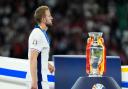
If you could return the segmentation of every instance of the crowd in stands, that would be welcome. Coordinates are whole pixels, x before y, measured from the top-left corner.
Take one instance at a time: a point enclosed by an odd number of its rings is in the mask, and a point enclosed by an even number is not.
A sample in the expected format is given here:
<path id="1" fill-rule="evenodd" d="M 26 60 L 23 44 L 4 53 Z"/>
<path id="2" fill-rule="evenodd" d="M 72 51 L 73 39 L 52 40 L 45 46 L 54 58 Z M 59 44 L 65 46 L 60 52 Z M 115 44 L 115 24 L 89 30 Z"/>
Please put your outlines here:
<path id="1" fill-rule="evenodd" d="M 103 37 L 105 41 L 105 45 L 107 50 L 107 55 L 112 56 L 120 56 L 122 65 L 127 65 L 128 63 L 128 4 L 127 0 L 73 0 L 0 0 L 0 56 L 4 56 L 11 57 L 27 59 L 28 53 L 28 39 L 29 35 L 33 28 L 35 24 L 33 17 L 34 11 L 38 6 L 43 5 L 47 5 L 49 6 L 52 13 L 53 18 L 54 18 L 52 27 L 51 28 L 50 26 L 48 31 L 51 39 L 51 47 L 50 60 L 52 60 L 52 55 L 85 55 L 86 53 L 86 44 L 88 36 L 88 32 L 103 32 Z"/>

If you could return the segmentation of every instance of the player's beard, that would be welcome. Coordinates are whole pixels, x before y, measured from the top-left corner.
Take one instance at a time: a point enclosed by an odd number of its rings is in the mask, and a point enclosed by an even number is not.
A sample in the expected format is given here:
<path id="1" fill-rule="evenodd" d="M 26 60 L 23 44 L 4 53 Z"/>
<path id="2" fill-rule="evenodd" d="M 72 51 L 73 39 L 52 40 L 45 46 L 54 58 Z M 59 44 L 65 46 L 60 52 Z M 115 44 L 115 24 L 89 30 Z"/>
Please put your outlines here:
<path id="1" fill-rule="evenodd" d="M 51 22 L 49 22 L 45 25 L 49 26 L 52 26 L 53 25 L 52 20 Z"/>
<path id="2" fill-rule="evenodd" d="M 52 26 L 53 25 L 52 21 L 54 20 L 50 19 L 46 19 L 46 25 L 48 26 Z"/>

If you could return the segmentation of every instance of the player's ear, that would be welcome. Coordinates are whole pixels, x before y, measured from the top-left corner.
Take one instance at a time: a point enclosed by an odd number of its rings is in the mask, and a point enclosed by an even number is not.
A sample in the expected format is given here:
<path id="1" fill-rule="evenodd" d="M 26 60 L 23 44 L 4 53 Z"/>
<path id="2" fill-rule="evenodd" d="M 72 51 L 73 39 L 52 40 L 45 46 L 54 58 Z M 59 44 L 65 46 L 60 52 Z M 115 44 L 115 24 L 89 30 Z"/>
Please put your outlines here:
<path id="1" fill-rule="evenodd" d="M 41 21 L 45 23 L 46 21 L 45 17 L 44 19 L 43 17 Z"/>

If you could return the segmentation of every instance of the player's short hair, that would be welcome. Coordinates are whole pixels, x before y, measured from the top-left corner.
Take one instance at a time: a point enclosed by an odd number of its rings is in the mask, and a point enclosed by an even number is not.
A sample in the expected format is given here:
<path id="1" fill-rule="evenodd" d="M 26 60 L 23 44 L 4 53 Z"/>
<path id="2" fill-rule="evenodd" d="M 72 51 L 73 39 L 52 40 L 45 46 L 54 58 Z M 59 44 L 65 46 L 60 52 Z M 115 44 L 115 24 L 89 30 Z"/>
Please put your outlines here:
<path id="1" fill-rule="evenodd" d="M 43 16 L 45 16 L 45 11 L 50 9 L 49 8 L 48 6 L 42 6 L 38 7 L 35 11 L 34 16 L 34 20 L 38 23 L 40 23 Z"/>

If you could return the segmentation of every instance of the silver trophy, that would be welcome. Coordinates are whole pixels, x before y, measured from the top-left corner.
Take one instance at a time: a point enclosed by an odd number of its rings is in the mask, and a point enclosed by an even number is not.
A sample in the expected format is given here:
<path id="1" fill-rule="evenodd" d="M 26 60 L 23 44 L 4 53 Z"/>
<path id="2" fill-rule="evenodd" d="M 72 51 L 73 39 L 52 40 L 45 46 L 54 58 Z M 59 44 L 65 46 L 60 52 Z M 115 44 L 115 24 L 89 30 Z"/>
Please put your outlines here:
<path id="1" fill-rule="evenodd" d="M 99 67 L 103 59 L 103 48 L 100 44 L 99 46 L 98 40 L 100 36 L 101 38 L 102 34 L 101 32 L 91 32 L 90 31 L 89 36 L 92 36 L 94 40 L 93 43 L 90 48 L 90 64 L 91 68 L 92 68 L 90 73 L 89 76 L 92 77 L 99 77 L 103 75 L 100 75 Z"/>
<path id="2" fill-rule="evenodd" d="M 89 32 L 89 37 L 87 41 L 86 50 L 86 72 L 89 76 L 90 77 L 83 76 L 85 77 L 79 77 L 71 89 L 121 89 L 120 87 L 115 80 L 111 77 L 103 76 L 103 75 L 106 71 L 106 49 L 104 44 L 104 40 L 102 36 L 102 32 Z"/>

